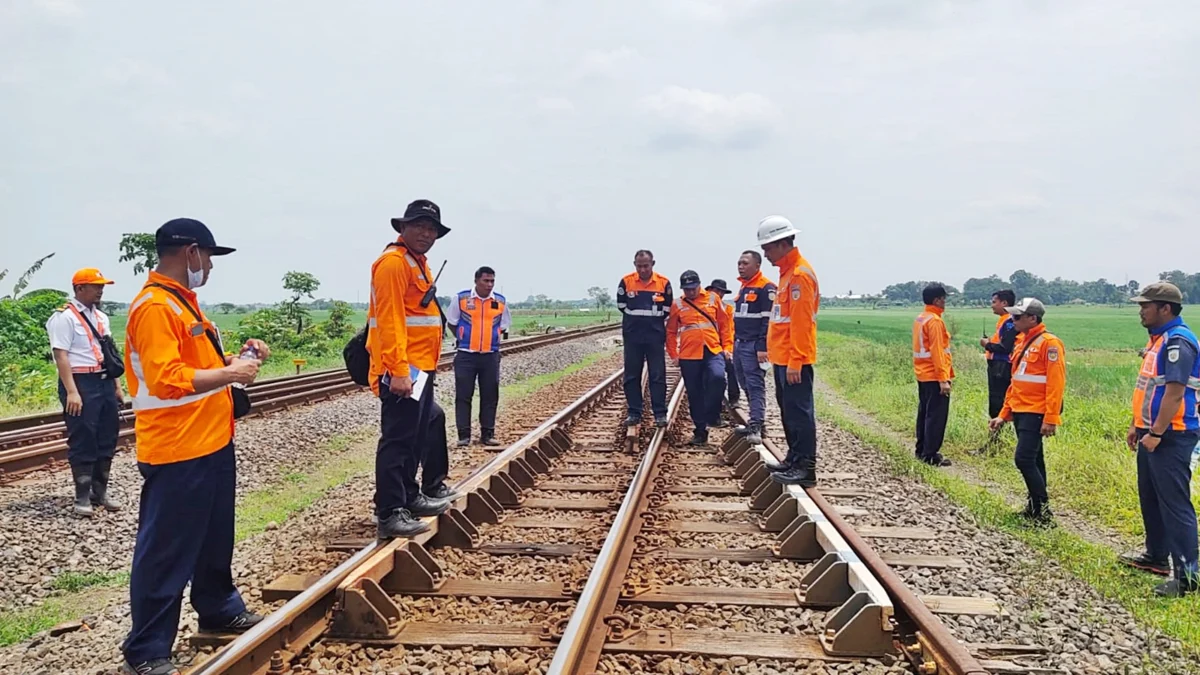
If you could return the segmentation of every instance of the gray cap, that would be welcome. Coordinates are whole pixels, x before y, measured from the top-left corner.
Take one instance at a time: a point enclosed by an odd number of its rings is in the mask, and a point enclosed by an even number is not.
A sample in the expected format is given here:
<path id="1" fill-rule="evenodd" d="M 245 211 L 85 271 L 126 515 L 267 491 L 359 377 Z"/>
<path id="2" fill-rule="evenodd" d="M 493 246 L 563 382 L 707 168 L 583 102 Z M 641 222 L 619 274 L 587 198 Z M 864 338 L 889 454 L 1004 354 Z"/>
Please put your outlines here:
<path id="1" fill-rule="evenodd" d="M 1014 306 L 1005 308 L 1007 312 L 1014 317 L 1025 315 L 1030 315 L 1038 317 L 1044 317 L 1045 313 L 1045 306 L 1039 299 L 1028 297 L 1023 299 Z"/>
<path id="2" fill-rule="evenodd" d="M 1139 295 L 1131 299 L 1134 303 L 1157 302 L 1183 304 L 1183 297 L 1182 293 L 1178 287 L 1168 282 L 1157 282 L 1148 285 L 1141 289 Z"/>

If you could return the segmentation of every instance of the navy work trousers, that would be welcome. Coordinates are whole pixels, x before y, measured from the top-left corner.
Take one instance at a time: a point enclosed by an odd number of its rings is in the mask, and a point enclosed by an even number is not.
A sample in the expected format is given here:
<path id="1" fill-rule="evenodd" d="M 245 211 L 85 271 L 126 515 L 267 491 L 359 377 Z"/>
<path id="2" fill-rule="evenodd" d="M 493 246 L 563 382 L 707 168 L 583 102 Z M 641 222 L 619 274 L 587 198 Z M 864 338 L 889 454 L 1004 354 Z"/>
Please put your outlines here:
<path id="1" fill-rule="evenodd" d="M 734 373 L 742 391 L 746 393 L 750 411 L 749 422 L 761 426 L 765 420 L 765 372 L 760 368 L 757 357 L 757 350 L 753 341 L 735 341 L 734 347 L 733 362 Z"/>
<path id="2" fill-rule="evenodd" d="M 1171 558 L 1178 579 L 1186 573 L 1194 577 L 1200 576 L 1198 566 L 1198 533 L 1196 511 L 1190 499 L 1190 457 L 1200 437 L 1200 431 L 1166 431 L 1154 452 L 1147 452 L 1139 442 L 1147 430 L 1138 430 L 1139 443 L 1137 453 L 1138 491 L 1145 531 L 1146 550 L 1156 560 Z"/>
<path id="3" fill-rule="evenodd" d="M 1011 380 L 1011 366 L 1008 361 L 993 359 L 987 362 L 988 408 L 989 420 L 998 417 L 1002 409 Z"/>
<path id="4" fill-rule="evenodd" d="M 377 515 L 381 520 L 389 516 L 395 509 L 404 508 L 418 496 L 422 487 L 429 490 L 443 483 L 448 473 L 448 454 L 445 413 L 434 399 L 434 373 L 427 373 L 429 380 L 418 399 L 397 397 L 381 382 L 379 386 L 381 405 L 381 434 L 378 442 L 375 465 L 376 491 L 374 500 Z M 422 480 L 419 487 L 416 479 L 417 467 L 421 466 Z"/>
<path id="5" fill-rule="evenodd" d="M 74 465 L 90 465 L 101 459 L 111 459 L 115 454 L 119 433 L 119 409 L 114 382 L 97 373 L 81 374 L 73 374 L 76 387 L 82 400 L 82 409 L 78 417 L 65 413 L 67 393 L 60 379 L 58 386 L 59 399 L 64 408 L 63 418 L 67 433 L 68 461 Z"/>
<path id="6" fill-rule="evenodd" d="M 773 365 L 776 398 L 780 411 L 781 419 L 788 445 L 788 452 L 784 463 L 791 468 L 815 468 L 817 449 L 816 425 L 813 393 L 814 379 L 814 371 L 812 365 L 803 365 L 801 369 L 801 382 L 797 384 L 787 384 L 787 366 Z"/>
<path id="7" fill-rule="evenodd" d="M 455 384 L 455 403 L 456 423 L 458 438 L 465 440 L 471 438 L 471 410 L 477 380 L 480 392 L 480 413 L 479 418 L 482 437 L 487 438 L 494 436 L 496 412 L 498 404 L 500 383 L 500 351 L 479 353 L 460 351 L 456 352 L 454 362 Z"/>
<path id="8" fill-rule="evenodd" d="M 233 581 L 231 567 L 234 542 L 234 522 L 236 463 L 233 442 L 218 451 L 198 458 L 167 464 L 138 463 L 144 482 L 141 492 L 138 527 L 130 583 L 132 629 L 122 647 L 126 660 L 134 664 L 154 659 L 169 658 L 178 628 L 184 588 L 191 581 L 190 602 L 204 624 L 223 625 L 247 609 Z"/>
<path id="9" fill-rule="evenodd" d="M 1014 457 L 1014 462 L 1024 479 L 1029 497 L 1035 507 L 1039 507 L 1048 503 L 1047 475 L 1044 457 L 1044 438 L 1040 432 L 1045 416 L 1035 413 L 1013 413 L 1013 420 L 1017 441 Z"/>
<path id="10" fill-rule="evenodd" d="M 918 382 L 918 408 L 916 424 L 916 441 L 915 452 L 918 459 L 927 460 L 939 455 L 944 439 L 949 414 L 950 396 L 941 394 L 939 382 L 932 381 L 928 382 Z"/>
<path id="11" fill-rule="evenodd" d="M 626 341 L 623 346 L 624 360 L 623 387 L 629 415 L 640 418 L 643 411 L 643 394 L 641 382 L 644 362 L 647 368 L 652 411 L 655 417 L 665 417 L 667 413 L 666 394 L 666 375 L 665 342 L 634 342 Z"/>
<path id="12" fill-rule="evenodd" d="M 713 354 L 706 349 L 703 357 L 699 359 L 680 359 L 679 364 L 688 399 L 690 415 L 697 433 L 704 434 L 709 426 L 719 420 L 725 385 L 725 360 L 722 354 Z"/>
<path id="13" fill-rule="evenodd" d="M 735 362 L 732 356 L 726 359 L 723 355 L 724 363 L 724 375 L 727 385 L 726 389 L 728 399 L 731 405 L 735 404 L 739 401 L 740 395 L 740 390 L 738 380 L 736 374 Z"/>

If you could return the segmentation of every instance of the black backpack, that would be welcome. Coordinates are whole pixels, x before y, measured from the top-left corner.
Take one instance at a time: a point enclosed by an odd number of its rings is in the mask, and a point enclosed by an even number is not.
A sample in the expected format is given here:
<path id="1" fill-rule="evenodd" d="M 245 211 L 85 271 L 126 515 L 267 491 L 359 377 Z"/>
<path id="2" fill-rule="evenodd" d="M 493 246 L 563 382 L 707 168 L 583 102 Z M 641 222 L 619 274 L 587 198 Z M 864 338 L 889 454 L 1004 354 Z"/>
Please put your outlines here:
<path id="1" fill-rule="evenodd" d="M 369 386 L 370 355 L 367 349 L 367 338 L 369 331 L 369 323 L 355 334 L 347 343 L 343 350 L 343 355 L 346 369 L 353 382 L 361 386 Z"/>
<path id="2" fill-rule="evenodd" d="M 79 311 L 78 315 L 85 323 L 94 337 L 100 349 L 103 359 L 101 366 L 104 379 L 116 380 L 123 376 L 124 372 L 123 358 L 110 334 L 101 335 L 84 313 Z"/>

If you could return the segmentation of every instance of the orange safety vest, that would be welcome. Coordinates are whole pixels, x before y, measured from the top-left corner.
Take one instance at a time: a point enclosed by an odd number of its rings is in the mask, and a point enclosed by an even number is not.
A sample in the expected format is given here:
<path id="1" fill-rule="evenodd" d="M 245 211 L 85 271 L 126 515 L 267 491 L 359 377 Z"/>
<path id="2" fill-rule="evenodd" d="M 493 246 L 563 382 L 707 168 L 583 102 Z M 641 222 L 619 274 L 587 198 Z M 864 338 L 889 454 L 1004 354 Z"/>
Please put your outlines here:
<path id="1" fill-rule="evenodd" d="M 794 248 L 776 264 L 780 269 L 781 275 L 770 317 L 767 336 L 768 358 L 772 364 L 797 369 L 804 365 L 815 364 L 817 355 L 817 317 L 820 301 L 818 280 L 808 261 L 801 255 L 798 248 Z"/>
<path id="2" fill-rule="evenodd" d="M 922 313 L 914 320 L 912 334 L 913 361 L 916 378 L 919 382 L 948 381 L 954 378 L 954 372 L 950 347 L 950 336 L 942 317 L 944 309 L 928 304 Z"/>
<path id="3" fill-rule="evenodd" d="M 383 252 L 372 265 L 371 290 L 368 312 L 368 331 L 367 349 L 370 354 L 370 387 L 378 395 L 378 380 L 385 372 L 395 376 L 411 376 L 410 368 L 428 372 L 435 372 L 440 354 L 442 326 L 436 298 L 426 306 L 421 307 L 421 300 L 433 284 L 424 256 L 411 253 L 401 237 Z"/>
<path id="4" fill-rule="evenodd" d="M 75 305 L 69 302 L 64 309 L 69 309 L 76 316 L 80 323 L 84 327 L 89 344 L 97 362 L 97 365 L 88 367 L 71 367 L 71 372 L 82 374 L 102 372 L 103 368 L 103 364 L 104 360 L 102 351 L 90 328 L 88 328 L 89 323 Z M 96 321 L 95 326 L 96 330 L 101 336 L 105 335 L 103 322 Z"/>
<path id="5" fill-rule="evenodd" d="M 726 333 L 724 336 L 724 342 L 727 346 L 726 352 L 732 357 L 734 338 L 734 321 L 735 309 L 734 305 L 724 302 L 723 299 L 718 299 L 719 304 L 725 309 L 727 321 L 726 326 Z"/>
<path id="6" fill-rule="evenodd" d="M 1011 421 L 1013 413 L 1035 413 L 1044 415 L 1044 423 L 1058 425 L 1062 423 L 1061 416 L 1066 383 L 1066 370 L 1065 347 L 1058 337 L 1046 331 L 1044 324 L 1040 324 L 1026 333 L 1018 335 L 1013 352 L 1012 379 L 999 417 Z"/>
<path id="7" fill-rule="evenodd" d="M 207 455 L 226 447 L 233 439 L 234 425 L 232 397 L 229 386 L 195 394 L 194 383 L 195 371 L 224 368 L 226 364 L 222 355 L 218 354 L 205 331 L 212 331 L 220 338 L 219 330 L 200 310 L 194 293 L 168 277 L 151 270 L 146 284 L 130 305 L 126 327 L 125 366 L 132 407 L 135 412 L 136 451 L 138 462 L 150 464 L 174 463 Z M 200 314 L 201 322 L 169 292 L 149 284 L 160 284 L 174 289 Z"/>
<path id="8" fill-rule="evenodd" d="M 1150 429 L 1159 412 L 1161 401 L 1166 391 L 1166 381 L 1162 371 L 1164 358 L 1170 358 L 1162 353 L 1164 347 L 1171 338 L 1179 336 L 1197 346 L 1197 336 L 1177 317 L 1173 322 L 1156 334 L 1151 334 L 1146 348 L 1133 397 L 1134 425 L 1140 429 Z M 1197 358 L 1184 389 L 1183 399 L 1170 424 L 1170 429 L 1178 431 L 1200 429 L 1200 362 Z"/>
<path id="9" fill-rule="evenodd" d="M 732 352 L 730 322 L 719 297 L 714 293 L 700 290 L 696 298 L 689 302 L 685 297 L 677 298 L 670 308 L 666 328 L 667 334 L 666 347 L 668 355 L 673 359 L 696 360 L 704 358 L 706 350 L 711 353 Z"/>
<path id="10" fill-rule="evenodd" d="M 460 292 L 455 300 L 459 306 L 459 317 L 457 331 L 457 345 L 459 350 L 483 353 L 500 351 L 500 326 L 507 301 L 504 296 L 493 291 L 488 298 L 479 298 L 473 295 L 473 291 L 469 289 Z"/>

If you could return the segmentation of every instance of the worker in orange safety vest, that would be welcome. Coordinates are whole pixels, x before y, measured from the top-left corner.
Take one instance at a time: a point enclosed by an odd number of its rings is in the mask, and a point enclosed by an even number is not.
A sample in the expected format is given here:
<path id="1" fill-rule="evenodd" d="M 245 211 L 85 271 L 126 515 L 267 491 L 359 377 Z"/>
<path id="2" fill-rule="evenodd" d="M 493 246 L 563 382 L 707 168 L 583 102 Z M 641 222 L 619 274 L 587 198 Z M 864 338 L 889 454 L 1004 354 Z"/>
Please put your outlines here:
<path id="1" fill-rule="evenodd" d="M 933 466 L 950 466 L 951 462 L 941 454 L 949 412 L 951 385 L 954 375 L 949 335 L 943 317 L 947 295 L 945 286 L 934 282 L 923 289 L 921 294 L 926 307 L 914 321 L 912 331 L 913 364 L 918 386 L 918 407 L 916 427 L 916 455 L 918 459 Z"/>
<path id="2" fill-rule="evenodd" d="M 683 295 L 670 306 L 667 323 L 666 351 L 672 362 L 680 368 L 688 398 L 690 415 L 694 425 L 694 432 L 689 444 L 697 446 L 707 445 L 708 428 L 719 416 L 725 385 L 725 370 L 726 354 L 732 350 L 730 327 L 719 296 L 701 289 L 701 279 L 695 271 L 687 270 L 681 275 L 680 282 Z"/>
<path id="3" fill-rule="evenodd" d="M 717 278 L 713 280 L 705 290 L 718 296 L 728 319 L 727 326 L 729 334 L 726 336 L 731 347 L 726 356 L 725 371 L 727 399 L 731 405 L 736 405 L 740 397 L 740 391 L 733 365 L 733 357 L 732 346 L 734 342 L 734 305 L 730 303 L 725 303 L 724 298 L 731 292 L 725 280 Z M 711 421 L 710 427 L 723 428 L 729 425 L 721 419 Z"/>
<path id="4" fill-rule="evenodd" d="M 1058 337 L 1048 332 L 1044 324 L 1045 306 L 1035 298 L 1025 298 L 1007 310 L 1019 335 L 1014 347 L 1011 369 L 1012 376 L 1002 409 L 989 423 L 993 432 L 1009 421 L 1015 424 L 1017 439 L 1014 461 L 1026 484 L 1028 496 L 1026 506 L 1020 515 L 1038 525 L 1050 525 L 1054 521 L 1049 505 L 1043 442 L 1044 438 L 1054 436 L 1062 421 L 1061 415 L 1066 383 L 1066 356 L 1064 344 Z"/>

